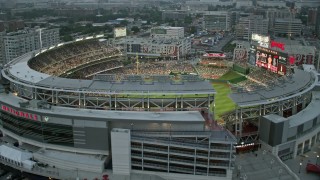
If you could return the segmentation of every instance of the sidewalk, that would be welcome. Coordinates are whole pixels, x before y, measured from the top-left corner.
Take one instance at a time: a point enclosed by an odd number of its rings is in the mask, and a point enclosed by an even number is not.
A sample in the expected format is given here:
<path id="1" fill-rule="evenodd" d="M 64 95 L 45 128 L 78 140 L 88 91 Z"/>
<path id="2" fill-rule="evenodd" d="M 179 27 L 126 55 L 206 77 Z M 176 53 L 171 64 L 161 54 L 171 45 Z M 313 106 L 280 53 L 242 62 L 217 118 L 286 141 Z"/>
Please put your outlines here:
<path id="1" fill-rule="evenodd" d="M 294 159 L 290 159 L 283 162 L 302 180 L 318 180 L 320 179 L 320 175 L 313 173 L 307 173 L 306 170 L 306 164 L 309 162 L 315 164 L 317 160 L 317 155 L 320 155 L 320 144 L 318 143 L 308 152 L 303 155 L 298 156 Z M 320 164 L 320 157 L 318 160 L 318 164 Z M 300 167 L 300 162 L 302 163 L 301 168 L 301 170 Z M 299 169 L 300 169 L 300 173 L 299 174 Z"/>
<path id="2" fill-rule="evenodd" d="M 291 180 L 295 179 L 293 175 L 284 167 L 278 159 L 269 152 L 265 151 L 265 154 L 262 149 L 258 150 L 253 153 L 246 153 L 237 155 L 236 159 L 235 166 L 233 173 L 233 180 L 274 180 L 278 179 L 285 180 Z"/>

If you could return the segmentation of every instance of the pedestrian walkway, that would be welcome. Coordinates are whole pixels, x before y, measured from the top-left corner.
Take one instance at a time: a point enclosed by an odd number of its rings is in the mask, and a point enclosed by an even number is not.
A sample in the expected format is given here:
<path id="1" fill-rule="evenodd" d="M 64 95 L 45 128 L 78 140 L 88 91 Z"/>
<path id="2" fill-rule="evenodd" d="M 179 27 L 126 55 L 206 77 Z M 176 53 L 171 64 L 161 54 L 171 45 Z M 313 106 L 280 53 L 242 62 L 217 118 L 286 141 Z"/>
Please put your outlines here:
<path id="1" fill-rule="evenodd" d="M 317 163 L 317 155 L 320 155 L 320 143 L 318 143 L 308 152 L 303 155 L 298 156 L 294 159 L 290 159 L 283 162 L 301 179 L 302 180 L 318 180 L 320 179 L 320 175 L 313 173 L 307 173 L 306 170 L 306 164 L 309 162 L 315 164 Z M 318 157 L 318 164 L 320 164 L 320 160 Z M 301 162 L 301 167 L 300 165 Z"/>
<path id="2" fill-rule="evenodd" d="M 235 163 L 235 168 L 233 172 L 233 180 L 239 180 L 237 179 L 246 180 L 271 180 L 275 179 L 288 180 L 292 180 L 297 179 L 295 175 L 281 162 L 281 160 L 265 150 L 261 149 L 260 150 L 250 153 L 241 154 L 237 155 Z"/>

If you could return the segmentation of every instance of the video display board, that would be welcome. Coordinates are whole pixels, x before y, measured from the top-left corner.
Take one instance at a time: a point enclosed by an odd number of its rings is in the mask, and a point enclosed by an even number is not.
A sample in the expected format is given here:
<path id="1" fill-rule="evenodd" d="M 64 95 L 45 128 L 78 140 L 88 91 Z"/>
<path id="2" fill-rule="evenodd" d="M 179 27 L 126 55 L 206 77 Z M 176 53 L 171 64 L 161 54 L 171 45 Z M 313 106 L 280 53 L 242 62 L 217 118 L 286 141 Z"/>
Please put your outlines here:
<path id="1" fill-rule="evenodd" d="M 114 36 L 115 38 L 120 37 L 125 37 L 127 35 L 126 31 L 126 27 L 116 27 L 118 28 L 114 28 Z"/>
<path id="2" fill-rule="evenodd" d="M 251 40 L 254 41 L 258 42 L 259 45 L 266 48 L 269 48 L 270 38 L 269 36 L 260 35 L 260 34 L 253 33 L 251 37 Z"/>
<path id="3" fill-rule="evenodd" d="M 256 66 L 264 68 L 270 71 L 281 75 L 285 75 L 286 73 L 287 62 L 288 60 L 287 54 L 270 49 L 258 46 L 252 46 L 251 49 L 251 55 L 250 60 L 252 57 L 252 61 L 255 61 Z"/>

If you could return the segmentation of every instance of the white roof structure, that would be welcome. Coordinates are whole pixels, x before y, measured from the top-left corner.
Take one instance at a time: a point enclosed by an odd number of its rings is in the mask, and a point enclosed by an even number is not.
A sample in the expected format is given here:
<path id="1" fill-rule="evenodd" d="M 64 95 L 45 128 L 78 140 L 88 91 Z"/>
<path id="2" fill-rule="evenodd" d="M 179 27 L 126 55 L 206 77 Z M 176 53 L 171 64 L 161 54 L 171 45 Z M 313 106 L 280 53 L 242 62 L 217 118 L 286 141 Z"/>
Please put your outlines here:
<path id="1" fill-rule="evenodd" d="M 22 163 L 23 161 L 28 160 L 32 157 L 32 154 L 28 152 L 22 151 L 13 147 L 10 147 L 6 145 L 1 145 L 0 148 L 0 155 L 7 158 L 8 159 L 10 159 L 14 161 Z"/>
<path id="2" fill-rule="evenodd" d="M 320 107 L 320 94 L 318 91 L 314 91 L 313 94 L 313 98 L 309 105 L 304 109 L 298 113 L 287 118 L 280 116 L 276 114 L 270 114 L 263 116 L 265 117 L 269 120 L 275 123 L 281 123 L 279 122 L 289 121 L 289 128 L 295 127 L 305 123 L 319 116 L 319 111 L 317 107 Z"/>
<path id="3" fill-rule="evenodd" d="M 297 114 L 294 115 L 287 118 L 288 121 L 289 119 L 289 128 L 301 125 L 310 120 L 316 118 L 319 114 L 320 100 L 320 93 L 316 91 L 313 92 L 312 100 L 308 106 Z"/>
<path id="4" fill-rule="evenodd" d="M 289 78 L 284 82 L 280 84 L 276 84 L 267 88 L 260 89 L 256 89 L 255 91 L 235 93 L 230 94 L 229 96 L 238 106 L 242 107 L 255 106 L 255 105 L 268 104 L 288 99 L 292 97 L 300 95 L 311 90 L 316 86 L 318 81 L 318 77 L 313 73 L 307 72 L 299 69 L 295 69 L 295 73 Z"/>

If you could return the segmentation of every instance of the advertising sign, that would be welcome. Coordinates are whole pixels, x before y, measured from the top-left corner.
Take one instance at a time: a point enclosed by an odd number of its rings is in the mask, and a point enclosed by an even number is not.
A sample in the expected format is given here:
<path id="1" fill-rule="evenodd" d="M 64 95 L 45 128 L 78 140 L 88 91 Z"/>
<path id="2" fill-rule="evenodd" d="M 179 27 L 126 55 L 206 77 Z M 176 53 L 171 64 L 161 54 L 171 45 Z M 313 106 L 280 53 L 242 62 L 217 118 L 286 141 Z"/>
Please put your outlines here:
<path id="1" fill-rule="evenodd" d="M 114 36 L 115 38 L 120 37 L 125 37 L 127 35 L 126 32 L 126 27 L 116 27 L 118 28 L 114 28 Z"/>
<path id="2" fill-rule="evenodd" d="M 260 35 L 260 34 L 253 33 L 251 37 L 251 40 L 257 42 L 258 42 L 258 44 L 262 47 L 269 48 L 270 38 L 269 36 Z"/>
<path id="3" fill-rule="evenodd" d="M 258 46 L 256 47 L 255 56 L 255 61 L 257 66 L 260 67 L 264 68 L 272 72 L 277 73 L 281 75 L 285 75 L 286 73 L 287 59 L 287 54 L 270 49 Z"/>

